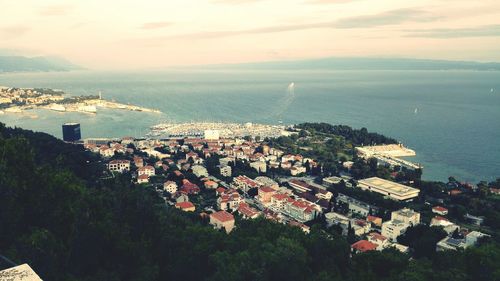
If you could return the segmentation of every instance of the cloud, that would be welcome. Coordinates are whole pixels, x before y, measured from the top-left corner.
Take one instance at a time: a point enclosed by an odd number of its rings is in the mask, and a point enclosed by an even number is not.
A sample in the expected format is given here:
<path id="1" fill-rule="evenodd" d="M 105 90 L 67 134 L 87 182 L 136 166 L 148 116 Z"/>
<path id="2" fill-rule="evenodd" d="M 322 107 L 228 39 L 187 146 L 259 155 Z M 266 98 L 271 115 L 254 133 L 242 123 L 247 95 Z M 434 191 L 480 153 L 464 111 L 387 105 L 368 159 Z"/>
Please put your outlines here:
<path id="1" fill-rule="evenodd" d="M 39 10 L 39 14 L 43 16 L 63 16 L 69 14 L 73 8 L 73 6 L 69 5 L 59 4 L 61 5 L 52 5 L 41 7 Z"/>
<path id="2" fill-rule="evenodd" d="M 487 25 L 483 26 L 464 28 L 445 28 L 433 29 L 411 30 L 404 30 L 409 33 L 405 37 L 411 37 L 434 38 L 455 38 L 478 37 L 500 37 L 500 25 Z"/>
<path id="3" fill-rule="evenodd" d="M 265 1 L 263 0 L 213 0 L 212 3 L 219 4 L 245 4 L 258 2 Z"/>
<path id="4" fill-rule="evenodd" d="M 141 29 L 158 29 L 167 27 L 172 25 L 174 23 L 170 22 L 148 22 L 150 23 L 146 23 L 141 26 Z"/>
<path id="5" fill-rule="evenodd" d="M 239 30 L 229 30 L 207 31 L 153 38 L 149 41 L 156 42 L 172 39 L 205 39 L 225 37 L 254 34 L 263 34 L 285 32 L 311 29 L 332 28 L 342 29 L 359 28 L 370 28 L 389 25 L 393 25 L 408 22 L 429 22 L 438 18 L 429 13 L 422 10 L 414 9 L 399 9 L 383 12 L 378 14 L 361 16 L 346 18 L 334 21 L 319 22 L 313 23 L 270 26 Z"/>
<path id="6" fill-rule="evenodd" d="M 358 1 L 360 0 L 310 0 L 305 3 L 310 4 L 341 4 L 353 2 Z"/>
<path id="7" fill-rule="evenodd" d="M 430 13 L 422 10 L 416 9 L 406 8 L 408 9 L 400 9 L 394 10 L 372 15 L 358 16 L 341 19 L 336 23 L 338 28 L 362 28 L 373 27 L 398 24 L 406 22 L 427 22 L 436 20 L 438 18 Z"/>
<path id="8" fill-rule="evenodd" d="M 10 26 L 0 27 L 0 33 L 3 40 L 7 40 L 16 38 L 21 36 L 30 31 L 31 29 L 30 27 L 22 25 L 14 25 Z"/>

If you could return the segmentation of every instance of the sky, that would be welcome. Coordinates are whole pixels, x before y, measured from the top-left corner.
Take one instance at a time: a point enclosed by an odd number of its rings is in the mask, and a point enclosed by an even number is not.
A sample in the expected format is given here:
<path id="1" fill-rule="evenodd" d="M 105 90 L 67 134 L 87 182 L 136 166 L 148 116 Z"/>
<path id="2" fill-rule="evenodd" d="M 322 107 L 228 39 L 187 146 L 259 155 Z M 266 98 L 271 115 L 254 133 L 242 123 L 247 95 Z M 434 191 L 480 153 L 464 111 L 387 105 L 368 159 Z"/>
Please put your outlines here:
<path id="1" fill-rule="evenodd" d="M 395 57 L 487 61 L 500 61 L 500 0 L 266 0 L 89 0 L 83 1 L 69 0 L 61 1 L 39 0 L 0 0 L 0 54 L 17 54 L 29 56 L 47 55 L 63 57 L 82 66 L 96 70 L 157 68 L 173 66 L 288 60 L 329 57 Z"/>

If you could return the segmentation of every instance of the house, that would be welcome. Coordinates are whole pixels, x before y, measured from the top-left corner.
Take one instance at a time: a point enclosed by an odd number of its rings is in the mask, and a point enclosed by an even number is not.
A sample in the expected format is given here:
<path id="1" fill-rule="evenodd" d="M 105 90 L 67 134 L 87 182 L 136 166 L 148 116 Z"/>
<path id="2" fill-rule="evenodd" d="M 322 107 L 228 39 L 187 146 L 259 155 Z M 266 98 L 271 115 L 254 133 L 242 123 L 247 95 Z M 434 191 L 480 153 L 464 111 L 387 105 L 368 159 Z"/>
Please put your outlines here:
<path id="1" fill-rule="evenodd" d="M 467 213 L 464 217 L 467 221 L 475 225 L 479 225 L 478 226 L 482 225 L 484 221 L 484 217 L 476 216 L 471 215 Z"/>
<path id="2" fill-rule="evenodd" d="M 139 168 L 144 166 L 144 162 L 143 158 L 139 157 L 135 156 L 137 157 L 134 157 L 134 160 L 133 158 L 135 166 Z"/>
<path id="3" fill-rule="evenodd" d="M 315 189 L 318 191 L 315 194 L 316 197 L 320 199 L 324 199 L 330 201 L 333 196 L 333 194 L 329 191 L 321 189 Z"/>
<path id="4" fill-rule="evenodd" d="M 182 182 L 183 184 L 180 189 L 180 192 L 188 195 L 197 194 L 200 192 L 200 188 L 195 184 L 186 179 L 183 179 Z"/>
<path id="5" fill-rule="evenodd" d="M 366 240 L 361 240 L 351 245 L 351 247 L 354 253 L 361 253 L 369 251 L 377 250 L 378 245 Z"/>
<path id="6" fill-rule="evenodd" d="M 137 182 L 140 184 L 144 183 L 148 183 L 149 181 L 149 176 L 145 174 L 138 176 Z"/>
<path id="7" fill-rule="evenodd" d="M 240 194 L 234 189 L 227 189 L 222 192 L 217 200 L 217 204 L 219 209 L 222 210 L 236 210 L 238 207 L 240 203 L 244 201 Z"/>
<path id="8" fill-rule="evenodd" d="M 238 207 L 238 212 L 243 218 L 248 219 L 254 219 L 260 216 L 260 212 L 254 208 L 250 207 L 247 203 L 241 201 Z"/>
<path id="9" fill-rule="evenodd" d="M 381 227 L 382 225 L 382 218 L 370 215 L 368 215 L 366 219 L 369 222 L 374 225 L 378 227 Z"/>
<path id="10" fill-rule="evenodd" d="M 206 180 L 204 184 L 205 188 L 210 189 L 217 189 L 218 185 L 218 183 L 212 180 Z"/>
<path id="11" fill-rule="evenodd" d="M 99 148 L 99 154 L 104 157 L 110 157 L 114 156 L 115 151 L 111 148 L 110 148 L 106 145 L 104 145 Z"/>
<path id="12" fill-rule="evenodd" d="M 361 236 L 367 233 L 371 230 L 371 225 L 367 221 L 358 219 L 355 219 L 351 221 L 351 226 L 354 231 L 354 234 L 358 236 Z"/>
<path id="13" fill-rule="evenodd" d="M 431 226 L 436 226 L 443 227 L 444 230 L 449 234 L 451 234 L 456 230 L 460 228 L 459 226 L 451 222 L 447 219 L 441 216 L 435 216 L 435 217 L 431 219 L 430 227 Z"/>
<path id="14" fill-rule="evenodd" d="M 113 172 L 119 172 L 121 173 L 126 171 L 130 171 L 130 161 L 128 160 L 113 160 L 108 163 L 108 169 Z"/>
<path id="15" fill-rule="evenodd" d="M 295 227 L 299 227 L 304 233 L 309 234 L 310 232 L 310 227 L 302 223 L 295 221 L 292 220 L 288 222 L 288 225 Z"/>
<path id="16" fill-rule="evenodd" d="M 193 212 L 195 211 L 195 207 L 194 204 L 188 201 L 184 202 L 180 202 L 175 204 L 175 206 L 177 209 L 181 209 L 182 211 L 189 212 Z"/>
<path id="17" fill-rule="evenodd" d="M 331 177 L 323 178 L 322 183 L 329 186 L 335 185 L 341 183 L 343 179 L 339 177 L 333 176 Z"/>
<path id="18" fill-rule="evenodd" d="M 258 188 L 258 195 L 257 200 L 259 200 L 264 205 L 271 202 L 272 195 L 273 196 L 276 192 L 274 189 L 268 186 L 262 186 Z"/>
<path id="19" fill-rule="evenodd" d="M 173 194 L 177 192 L 177 184 L 173 181 L 166 181 L 163 185 L 164 190 L 170 193 L 171 194 Z"/>
<path id="20" fill-rule="evenodd" d="M 139 176 L 144 175 L 151 176 L 155 175 L 155 168 L 152 166 L 147 165 L 149 166 L 140 167 L 138 170 L 138 174 Z"/>
<path id="21" fill-rule="evenodd" d="M 280 212 L 284 210 L 286 202 L 287 203 L 293 201 L 293 200 L 289 195 L 281 193 L 277 193 L 277 194 L 272 195 L 271 200 L 271 204 L 270 208 L 274 211 L 276 211 Z"/>
<path id="22" fill-rule="evenodd" d="M 445 208 L 441 206 L 436 206 L 432 208 L 432 212 L 443 216 L 448 214 L 448 209 Z"/>
<path id="23" fill-rule="evenodd" d="M 206 177 L 208 176 L 208 172 L 206 168 L 200 165 L 195 165 L 191 168 L 193 173 L 194 174 L 198 177 Z"/>
<path id="24" fill-rule="evenodd" d="M 230 233 L 234 227 L 235 220 L 233 215 L 223 210 L 210 214 L 210 224 L 214 226 L 214 228 L 219 229 L 223 229 L 228 233 Z"/>
<path id="25" fill-rule="evenodd" d="M 365 217 L 369 215 L 371 212 L 376 210 L 377 208 L 366 203 L 353 198 L 343 194 L 339 193 L 336 199 L 336 201 L 337 205 L 344 204 L 346 205 L 348 209 L 351 214 L 357 214 Z"/>
<path id="26" fill-rule="evenodd" d="M 380 251 L 387 247 L 390 243 L 388 239 L 384 236 L 376 232 L 372 232 L 367 235 L 367 240 L 372 243 L 377 244 L 377 250 Z"/>

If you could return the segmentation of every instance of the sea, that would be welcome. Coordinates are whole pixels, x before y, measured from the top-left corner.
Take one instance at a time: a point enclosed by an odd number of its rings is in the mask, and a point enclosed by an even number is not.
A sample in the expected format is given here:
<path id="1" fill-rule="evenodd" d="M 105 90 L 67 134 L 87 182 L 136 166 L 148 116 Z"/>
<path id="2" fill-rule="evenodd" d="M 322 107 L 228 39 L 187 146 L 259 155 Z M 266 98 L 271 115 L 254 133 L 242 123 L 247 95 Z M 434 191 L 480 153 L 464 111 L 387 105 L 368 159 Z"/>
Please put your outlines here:
<path id="1" fill-rule="evenodd" d="M 163 71 L 111 72 L 82 71 L 55 73 L 20 73 L 0 74 L 0 85 L 14 87 L 39 87 L 60 89 L 72 95 L 86 95 L 102 93 L 103 98 L 161 110 L 162 114 L 107 109 L 99 110 L 97 114 L 75 113 L 62 113 L 44 110 L 35 110 L 22 113 L 7 113 L 0 115 L 0 121 L 8 125 L 46 132 L 57 137 L 62 137 L 61 125 L 66 122 L 81 122 L 82 138 L 103 137 L 144 136 L 152 125 L 164 122 L 210 121 L 276 124 L 295 124 L 303 122 L 327 122 L 333 124 L 343 124 L 376 132 L 395 138 L 417 152 L 417 156 L 407 159 L 424 165 L 423 179 L 445 181 L 451 176 L 466 182 L 492 181 L 500 176 L 500 71 L 448 70 L 444 71 L 306 70 L 177 69 Z"/>

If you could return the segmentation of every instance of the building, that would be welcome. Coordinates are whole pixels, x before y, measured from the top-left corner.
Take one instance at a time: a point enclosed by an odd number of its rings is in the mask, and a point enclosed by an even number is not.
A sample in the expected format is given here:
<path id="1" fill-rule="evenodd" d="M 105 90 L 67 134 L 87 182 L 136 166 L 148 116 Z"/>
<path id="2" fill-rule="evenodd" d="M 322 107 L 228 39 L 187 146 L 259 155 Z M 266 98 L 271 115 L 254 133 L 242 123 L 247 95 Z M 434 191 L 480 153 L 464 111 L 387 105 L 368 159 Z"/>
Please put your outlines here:
<path id="1" fill-rule="evenodd" d="M 404 208 L 399 210 L 391 212 L 391 220 L 396 221 L 400 221 L 410 225 L 416 225 L 420 223 L 420 213 L 419 213 L 407 208 Z"/>
<path id="2" fill-rule="evenodd" d="M 27 263 L 21 265 L 5 269 L 5 270 L 0 271 L 0 280 L 11 281 L 42 281 L 42 280 L 36 273 Z"/>
<path id="3" fill-rule="evenodd" d="M 370 242 L 366 240 L 361 240 L 351 245 L 352 251 L 355 253 L 361 253 L 369 251 L 377 250 L 378 245 L 374 243 Z"/>
<path id="4" fill-rule="evenodd" d="M 151 176 L 155 175 L 155 168 L 152 166 L 151 166 L 147 165 L 149 166 L 140 167 L 138 170 L 138 176 L 144 175 Z"/>
<path id="5" fill-rule="evenodd" d="M 227 165 L 228 166 L 219 166 L 220 172 L 220 174 L 224 177 L 231 177 L 232 175 L 232 170 L 231 166 Z"/>
<path id="6" fill-rule="evenodd" d="M 182 182 L 183 184 L 180 189 L 180 192 L 185 194 L 188 195 L 197 194 L 200 192 L 200 188 L 195 184 L 186 179 L 183 179 Z"/>
<path id="7" fill-rule="evenodd" d="M 81 135 L 80 124 L 78 123 L 66 123 L 62 125 L 63 139 L 64 141 L 69 142 L 73 142 L 78 141 L 81 139 Z"/>
<path id="8" fill-rule="evenodd" d="M 225 229 L 226 233 L 230 233 L 234 227 L 235 222 L 234 217 L 233 215 L 223 210 L 210 214 L 210 224 L 214 226 L 217 229 Z"/>
<path id="9" fill-rule="evenodd" d="M 217 200 L 218 208 L 221 210 L 236 210 L 240 204 L 240 203 L 244 201 L 240 194 L 234 189 L 229 189 L 222 191 L 222 192 Z"/>
<path id="10" fill-rule="evenodd" d="M 405 201 L 410 200 L 418 196 L 420 191 L 419 189 L 414 188 L 404 185 L 387 180 L 376 177 L 364 179 L 358 181 L 358 185 L 361 189 L 373 192 L 377 192 L 394 200 Z"/>
<path id="11" fill-rule="evenodd" d="M 367 235 L 367 239 L 368 241 L 378 245 L 377 248 L 378 251 L 380 251 L 387 247 L 390 243 L 388 239 L 384 236 L 376 232 L 372 232 Z"/>
<path id="12" fill-rule="evenodd" d="M 377 208 L 370 205 L 366 203 L 345 195 L 340 193 L 339 193 L 336 199 L 337 204 L 341 203 L 342 204 L 346 204 L 349 212 L 352 214 L 356 214 L 360 215 L 364 217 L 368 216 L 371 212 L 373 212 L 377 210 Z"/>
<path id="13" fill-rule="evenodd" d="M 312 189 L 312 187 L 308 184 L 306 182 L 295 179 L 291 179 L 293 180 L 288 181 L 289 185 L 294 189 L 297 191 L 302 192 L 310 192 Z"/>
<path id="14" fill-rule="evenodd" d="M 220 134 L 219 130 L 205 130 L 204 133 L 204 139 L 209 140 L 218 140 L 220 138 Z"/>
<path id="15" fill-rule="evenodd" d="M 339 177 L 333 176 L 331 177 L 323 178 L 322 183 L 329 186 L 335 185 L 341 183 L 343 179 Z"/>
<path id="16" fill-rule="evenodd" d="M 314 219 L 317 215 L 321 213 L 321 207 L 313 203 L 303 199 L 299 197 L 299 199 L 289 201 L 284 204 L 283 213 L 292 218 L 300 222 L 306 222 Z"/>
<path id="17" fill-rule="evenodd" d="M 384 222 L 382 225 L 382 232 L 381 234 L 386 237 L 391 241 L 393 242 L 397 241 L 397 237 L 398 237 L 405 232 L 410 225 L 401 221 L 393 220 L 389 220 L 391 221 Z"/>
<path id="18" fill-rule="evenodd" d="M 447 219 L 441 216 L 436 216 L 431 219 L 430 226 L 438 226 L 443 228 L 448 234 L 451 234 L 456 230 L 461 228 L 457 225 L 451 222 Z"/>
<path id="19" fill-rule="evenodd" d="M 373 225 L 378 226 L 376 227 L 381 227 L 382 225 L 382 218 L 370 215 L 368 215 L 366 219 L 369 222 Z"/>
<path id="20" fill-rule="evenodd" d="M 166 181 L 163 185 L 163 187 L 165 191 L 170 193 L 171 194 L 175 194 L 177 191 L 178 186 L 177 185 L 174 181 Z"/>
<path id="21" fill-rule="evenodd" d="M 254 219 L 260 216 L 260 212 L 254 208 L 250 207 L 247 203 L 243 202 L 241 202 L 238 207 L 238 212 L 243 218 L 248 219 Z"/>
<path id="22" fill-rule="evenodd" d="M 145 174 L 138 176 L 137 182 L 140 184 L 144 183 L 148 183 L 149 181 L 149 176 Z"/>
<path id="23" fill-rule="evenodd" d="M 268 186 L 262 186 L 258 188 L 258 193 L 257 200 L 263 204 L 265 205 L 271 202 L 271 199 L 274 194 L 276 194 L 276 190 Z"/>
<path id="24" fill-rule="evenodd" d="M 235 188 L 243 190 L 245 193 L 252 188 L 258 188 L 259 186 L 259 184 L 253 180 L 244 175 L 242 175 L 235 178 L 233 178 L 233 183 L 232 183 Z"/>
<path id="25" fill-rule="evenodd" d="M 186 202 L 180 202 L 175 204 L 175 207 L 183 211 L 190 212 L 194 212 L 195 210 L 195 205 L 192 203 L 188 201 L 184 201 Z"/>
<path id="26" fill-rule="evenodd" d="M 441 206 L 436 206 L 432 208 L 432 212 L 443 216 L 448 214 L 448 209 L 445 208 Z"/>
<path id="27" fill-rule="evenodd" d="M 266 162 L 261 161 L 257 161 L 255 162 L 251 162 L 249 165 L 258 172 L 261 173 L 266 173 L 267 169 L 267 165 Z"/>
<path id="28" fill-rule="evenodd" d="M 130 171 L 130 161 L 128 160 L 113 160 L 108 163 L 108 169 L 113 172 L 119 172 L 121 173 L 126 171 Z"/>
<path id="29" fill-rule="evenodd" d="M 206 168 L 200 165 L 195 165 L 191 167 L 193 174 L 194 174 L 198 177 L 206 177 L 208 176 L 208 172 Z"/>
<path id="30" fill-rule="evenodd" d="M 255 181 L 261 185 L 264 186 L 268 186 L 274 189 L 275 190 L 279 190 L 279 184 L 275 181 L 268 177 L 264 176 L 259 176 L 254 179 L 254 181 Z"/>

